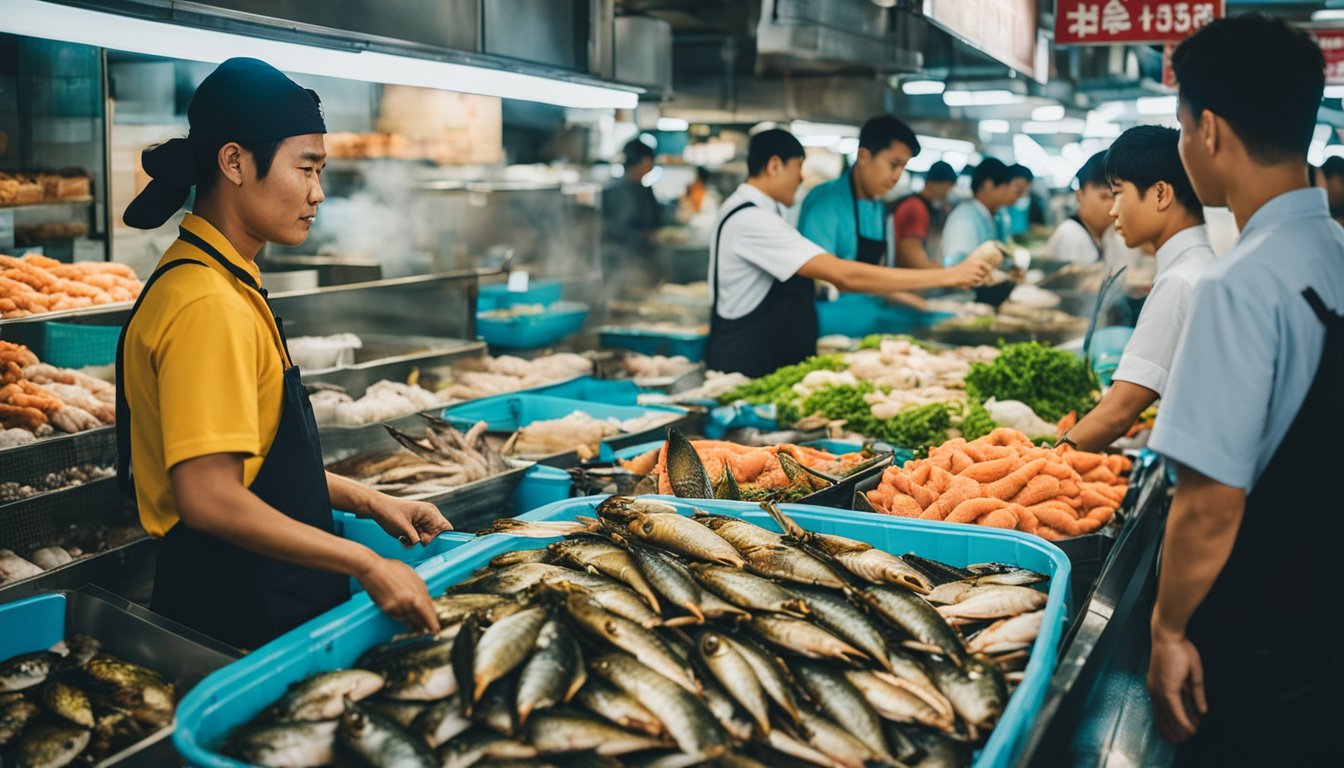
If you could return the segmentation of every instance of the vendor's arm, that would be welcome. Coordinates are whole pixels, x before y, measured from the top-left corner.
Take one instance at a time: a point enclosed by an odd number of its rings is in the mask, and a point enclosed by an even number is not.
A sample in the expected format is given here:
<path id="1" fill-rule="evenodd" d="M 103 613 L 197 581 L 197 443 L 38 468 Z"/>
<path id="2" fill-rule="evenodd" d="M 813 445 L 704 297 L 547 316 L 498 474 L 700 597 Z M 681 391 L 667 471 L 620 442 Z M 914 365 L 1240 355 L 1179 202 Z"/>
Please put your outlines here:
<path id="1" fill-rule="evenodd" d="M 914 291 L 933 288 L 972 287 L 980 284 L 993 270 L 986 262 L 971 260 L 943 270 L 916 270 L 884 267 L 841 259 L 831 254 L 819 254 L 806 262 L 797 272 L 802 276 L 831 283 L 841 291 L 887 296 L 901 291 Z"/>
<path id="2" fill-rule="evenodd" d="M 1068 437 L 1081 451 L 1098 452 L 1109 446 L 1117 439 L 1125 435 L 1140 416 L 1158 397 L 1157 392 L 1142 386 L 1125 381 L 1115 381 L 1111 388 L 1096 407 L 1092 410 L 1068 432 Z"/>
<path id="3" fill-rule="evenodd" d="M 941 269 L 943 265 L 933 260 L 928 254 L 925 247 L 923 237 L 901 237 L 896 244 L 896 262 L 898 267 L 912 269 Z"/>
<path id="4" fill-rule="evenodd" d="M 426 502 L 401 499 L 373 490 L 358 482 L 327 471 L 326 476 L 329 494 L 334 508 L 351 512 L 360 517 L 373 519 L 390 535 L 398 538 L 406 545 L 416 543 L 427 544 L 440 533 L 453 528 L 435 505 Z"/>
<path id="5" fill-rule="evenodd" d="M 243 479 L 244 456 L 233 452 L 199 456 L 174 465 L 169 473 L 181 524 L 261 556 L 356 578 L 382 610 L 413 628 L 438 632 L 438 622 L 423 579 L 404 563 L 380 557 L 367 548 L 300 522 L 271 507 L 245 487 Z"/>
<path id="6" fill-rule="evenodd" d="M 1159 730 L 1168 741 L 1180 742 L 1194 734 L 1198 727 L 1198 718 L 1207 712 L 1200 653 L 1186 637 L 1186 627 L 1229 559 L 1244 512 L 1246 495 L 1242 489 L 1224 485 L 1186 466 L 1178 467 L 1178 489 L 1167 520 L 1163 546 L 1157 599 L 1151 622 L 1152 651 L 1148 679 Z M 1185 703 L 1187 696 L 1196 711 L 1190 712 Z"/>

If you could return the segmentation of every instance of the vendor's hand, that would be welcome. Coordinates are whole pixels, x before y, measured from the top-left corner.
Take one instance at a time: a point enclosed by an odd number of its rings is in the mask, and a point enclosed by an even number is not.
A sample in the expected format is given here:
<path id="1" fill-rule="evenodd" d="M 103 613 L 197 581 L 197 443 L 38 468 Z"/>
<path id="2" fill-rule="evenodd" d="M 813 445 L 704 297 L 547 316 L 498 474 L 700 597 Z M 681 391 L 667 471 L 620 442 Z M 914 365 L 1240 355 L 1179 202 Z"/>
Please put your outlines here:
<path id="1" fill-rule="evenodd" d="M 971 288 L 981 285 L 994 269 L 987 261 L 968 259 L 945 270 L 948 278 L 948 287 Z"/>
<path id="2" fill-rule="evenodd" d="M 418 543 L 426 545 L 442 532 L 452 530 L 452 526 L 434 505 L 426 502 L 401 499 L 380 493 L 371 503 L 370 516 L 390 535 L 399 539 L 404 546 L 411 546 Z"/>
<path id="3" fill-rule="evenodd" d="M 1000 267 L 1003 262 L 1003 254 L 998 244 L 993 241 L 986 241 L 973 250 L 968 256 L 966 260 L 974 260 L 987 262 L 996 268 Z"/>
<path id="4" fill-rule="evenodd" d="M 1208 712 L 1204 688 L 1202 664 L 1198 650 L 1185 636 L 1165 633 L 1155 628 L 1152 637 L 1152 650 L 1147 680 L 1158 729 L 1163 738 L 1173 743 L 1181 743 L 1196 733 L 1200 718 Z"/>
<path id="5" fill-rule="evenodd" d="M 367 568 L 356 574 L 356 578 L 363 586 L 373 601 L 382 611 L 414 631 L 439 632 L 440 626 L 424 580 L 408 565 L 400 561 L 374 556 Z"/>

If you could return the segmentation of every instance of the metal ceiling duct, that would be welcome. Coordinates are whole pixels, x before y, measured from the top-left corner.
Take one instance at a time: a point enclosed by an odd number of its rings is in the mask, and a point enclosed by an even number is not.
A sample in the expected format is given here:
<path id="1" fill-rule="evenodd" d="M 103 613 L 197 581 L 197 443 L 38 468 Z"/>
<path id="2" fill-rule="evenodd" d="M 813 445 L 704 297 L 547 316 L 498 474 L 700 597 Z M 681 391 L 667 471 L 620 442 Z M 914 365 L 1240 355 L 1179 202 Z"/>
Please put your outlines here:
<path id="1" fill-rule="evenodd" d="M 917 45 L 911 45 L 894 29 L 896 16 L 887 8 L 880 7 L 869 0 L 764 0 L 757 29 L 757 72 L 782 72 L 798 75 L 818 75 L 860 72 L 892 73 L 918 71 L 922 66 L 922 56 Z"/>

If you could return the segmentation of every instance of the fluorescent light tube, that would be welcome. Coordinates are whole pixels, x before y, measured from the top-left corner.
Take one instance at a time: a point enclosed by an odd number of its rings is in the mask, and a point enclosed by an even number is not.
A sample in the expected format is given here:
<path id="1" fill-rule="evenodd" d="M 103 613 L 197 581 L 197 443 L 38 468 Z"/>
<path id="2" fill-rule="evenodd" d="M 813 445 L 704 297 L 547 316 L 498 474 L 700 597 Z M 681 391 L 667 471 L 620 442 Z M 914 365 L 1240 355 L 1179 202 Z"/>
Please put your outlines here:
<path id="1" fill-rule="evenodd" d="M 1160 96 L 1158 97 L 1145 97 L 1136 99 L 1136 109 L 1139 115 L 1175 115 L 1178 107 L 1178 100 L 1176 96 Z"/>
<path id="2" fill-rule="evenodd" d="M 996 90 L 981 91 L 949 90 L 943 93 L 944 102 L 949 106 L 961 107 L 970 106 L 990 106 L 1011 104 L 1021 101 L 1022 97 L 1007 90 Z"/>
<path id="3" fill-rule="evenodd" d="M 903 83 L 901 87 L 904 94 L 909 95 L 933 95 L 942 94 L 945 90 L 945 83 L 940 81 L 928 80 L 914 80 Z"/>
<path id="4" fill-rule="evenodd" d="M 979 121 L 979 131 L 992 134 L 1003 133 L 1007 133 L 1011 130 L 1009 121 L 1002 119 L 985 119 Z"/>
<path id="5" fill-rule="evenodd" d="M 663 132 L 679 132 L 686 131 L 689 127 L 689 121 L 680 118 L 670 117 L 660 117 L 657 121 L 656 126 L 657 130 Z"/>
<path id="6" fill-rule="evenodd" d="M 636 107 L 639 95 L 631 91 L 500 70 L 371 51 L 338 50 L 135 18 L 34 0 L 5 0 L 0 17 L 0 32 L 57 40 L 143 54 L 214 63 L 242 55 L 261 59 L 284 71 L 379 83 L 407 85 L 552 104 L 565 107 L 627 109 Z"/>
<path id="7" fill-rule="evenodd" d="M 1032 112 L 1032 121 L 1045 122 L 1061 120 L 1065 117 L 1065 108 L 1061 105 L 1048 105 L 1035 108 Z"/>

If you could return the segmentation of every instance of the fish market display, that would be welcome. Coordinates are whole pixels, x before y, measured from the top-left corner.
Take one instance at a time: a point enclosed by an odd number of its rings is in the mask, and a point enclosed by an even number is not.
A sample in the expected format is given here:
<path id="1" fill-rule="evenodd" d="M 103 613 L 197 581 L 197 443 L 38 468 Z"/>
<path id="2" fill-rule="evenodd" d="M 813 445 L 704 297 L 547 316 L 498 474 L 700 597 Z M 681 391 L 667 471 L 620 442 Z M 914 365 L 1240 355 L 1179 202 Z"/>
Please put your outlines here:
<path id="1" fill-rule="evenodd" d="M 558 541 L 508 552 L 434 600 L 443 628 L 439 635 L 398 638 L 364 652 L 352 669 L 325 672 L 293 684 L 283 697 L 226 738 L 220 749 L 259 766 L 320 766 L 351 753 L 370 766 L 469 766 L 508 762 L 532 765 L 819 765 L 823 766 L 968 765 L 1002 714 L 1040 626 L 1047 594 L 1029 586 L 1047 577 L 998 563 L 959 569 L 932 561 L 894 555 L 852 540 L 808 531 L 768 504 L 783 534 L 734 517 L 700 514 L 689 518 L 659 501 L 612 496 L 597 507 L 599 520 L 532 522 L 502 519 L 490 530 Z"/>
<path id="2" fill-rule="evenodd" d="M 930 329 L 933 336 L 943 335 L 954 336 L 960 334 L 1017 336 L 1034 335 L 1067 338 L 1082 335 L 1087 329 L 1087 319 L 1051 308 L 1039 306 L 1040 297 L 1032 297 L 1033 303 L 1006 302 L 1000 306 L 996 314 L 957 317 L 941 322 Z"/>
<path id="3" fill-rule="evenodd" d="M 40 255 L 17 257 L 0 255 L 0 317 L 7 318 L 23 317 L 47 312 L 80 309 L 109 303 L 135 300 L 140 293 L 141 283 L 129 266 L 112 262 L 87 262 L 65 263 Z"/>
<path id="4" fill-rule="evenodd" d="M 313 407 L 315 419 L 320 427 L 359 427 L 395 419 L 421 411 L 436 409 L 451 403 L 450 399 L 415 385 L 385 380 L 381 380 L 368 387 L 363 397 L 355 400 L 342 390 L 325 385 L 319 385 L 310 397 Z"/>
<path id="5" fill-rule="evenodd" d="M 19 500 L 43 493 L 75 487 L 97 480 L 115 476 L 115 468 L 107 465 L 81 464 L 67 469 L 49 473 L 29 483 L 10 481 L 0 482 L 0 503 Z"/>
<path id="6" fill-rule="evenodd" d="M 638 398 L 639 405 L 712 402 L 717 401 L 725 395 L 749 383 L 750 379 L 744 375 L 736 372 L 729 373 L 709 371 L 705 375 L 705 382 L 697 387 L 672 394 L 654 393 L 641 393 Z"/>
<path id="7" fill-rule="evenodd" d="M 691 362 L 688 358 L 679 355 L 670 357 L 659 355 L 650 356 L 637 353 L 632 353 L 625 356 L 621 364 L 626 373 L 637 380 L 673 379 L 699 369 L 700 364 Z"/>
<path id="8" fill-rule="evenodd" d="M 355 350 L 362 348 L 363 342 L 357 335 L 350 333 L 343 333 L 326 336 L 298 337 L 288 340 L 288 352 L 293 363 L 301 368 L 309 371 L 351 365 L 355 363 Z"/>
<path id="9" fill-rule="evenodd" d="M 39 575 L 44 572 L 101 552 L 145 538 L 144 530 L 138 526 L 116 526 L 82 525 L 63 534 L 54 541 L 49 541 L 20 550 L 26 554 L 21 555 L 9 549 L 0 549 L 0 587 Z"/>
<path id="10" fill-rule="evenodd" d="M 546 456 L 569 451 L 577 451 L 582 460 L 598 455 L 602 440 L 624 434 L 634 434 L 650 430 L 681 418 L 681 413 L 653 413 L 624 420 L 613 418 L 599 419 L 581 411 L 575 411 L 562 418 L 536 421 L 521 428 L 508 440 L 503 449 L 505 455 L 522 457 L 535 456 Z"/>
<path id="11" fill-rule="evenodd" d="M 679 429 L 670 428 L 666 442 L 659 448 L 619 464 L 634 473 L 653 476 L 657 483 L 657 493 L 685 498 L 713 498 L 756 501 L 795 501 L 835 484 L 847 476 L 889 460 L 890 455 L 859 452 L 838 455 L 819 449 L 790 444 L 762 447 L 751 447 L 730 442 L 709 440 L 689 441 Z"/>
<path id="12" fill-rule="evenodd" d="M 1002 345 L 999 355 L 991 362 L 974 365 L 966 378 L 966 384 L 986 397 L 992 396 L 1005 400 L 1014 400 L 1025 403 L 1039 418 L 1056 423 L 1072 410 L 1084 414 L 1096 404 L 1098 384 L 1086 363 L 1072 353 L 1034 342 Z"/>
<path id="13" fill-rule="evenodd" d="M 98 641 L 78 634 L 50 649 L 16 656 L 0 663 L 0 756 L 23 768 L 60 768 L 72 764 L 93 765 L 171 724 L 176 706 L 174 686 L 152 671 L 101 652 Z"/>
<path id="14" fill-rule="evenodd" d="M 25 346 L 0 340 L 0 428 L 25 430 L 37 437 L 51 435 L 56 429 L 70 434 L 112 425 L 115 420 L 115 386 L 78 371 L 59 368 L 43 363 Z"/>
<path id="15" fill-rule="evenodd" d="M 450 380 L 437 391 L 440 396 L 460 400 L 469 400 L 512 392 L 587 375 L 593 372 L 593 361 L 578 355 L 561 353 L 528 360 L 506 355 L 497 357 L 483 356 L 454 363 Z"/>
<path id="16" fill-rule="evenodd" d="M 386 425 L 388 433 L 402 446 L 401 450 L 359 456 L 332 464 L 327 468 L 332 472 L 358 481 L 376 490 L 403 498 L 415 500 L 427 499 L 448 492 L 454 488 L 510 470 L 510 463 L 485 441 L 486 422 L 478 422 L 465 435 L 448 423 L 436 418 L 424 416 L 427 422 L 423 438 L 417 438 Z"/>
<path id="17" fill-rule="evenodd" d="M 1034 446 L 1025 434 L 1006 429 L 999 429 L 976 441 L 952 440 L 930 451 L 928 457 L 885 470 L 880 485 L 866 496 L 874 511 L 894 515 L 1019 530 L 1052 540 L 1094 532 L 1110 522 L 1126 495 L 1131 461 L 1124 456 L 1097 454 L 1063 448 L 1058 451 Z"/>

